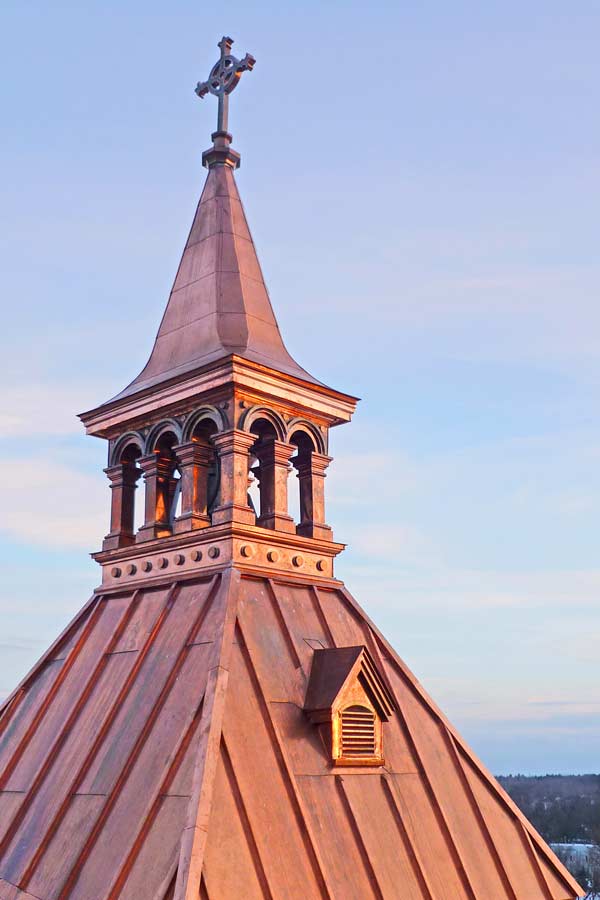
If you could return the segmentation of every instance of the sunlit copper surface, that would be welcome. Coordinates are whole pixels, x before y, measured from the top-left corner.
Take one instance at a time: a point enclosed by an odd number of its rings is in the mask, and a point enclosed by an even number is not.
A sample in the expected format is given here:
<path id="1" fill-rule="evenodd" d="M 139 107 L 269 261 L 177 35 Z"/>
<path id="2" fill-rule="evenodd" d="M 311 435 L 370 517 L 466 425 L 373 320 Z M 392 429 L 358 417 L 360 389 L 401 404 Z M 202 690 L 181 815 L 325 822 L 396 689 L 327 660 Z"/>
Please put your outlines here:
<path id="1" fill-rule="evenodd" d="M 217 900 L 248 898 L 398 898 L 404 900 L 564 900 L 577 896 L 577 887 L 540 838 L 464 744 L 400 660 L 339 583 L 320 585 L 241 573 L 230 567 L 189 580 L 171 580 L 138 590 L 97 594 L 7 703 L 2 720 L 0 815 L 1 865 L 0 898 L 24 898 L 211 898 Z M 384 725 L 385 766 L 375 768 L 332 768 L 330 750 L 303 709 L 314 649 L 365 645 L 385 680 L 396 709 Z"/>

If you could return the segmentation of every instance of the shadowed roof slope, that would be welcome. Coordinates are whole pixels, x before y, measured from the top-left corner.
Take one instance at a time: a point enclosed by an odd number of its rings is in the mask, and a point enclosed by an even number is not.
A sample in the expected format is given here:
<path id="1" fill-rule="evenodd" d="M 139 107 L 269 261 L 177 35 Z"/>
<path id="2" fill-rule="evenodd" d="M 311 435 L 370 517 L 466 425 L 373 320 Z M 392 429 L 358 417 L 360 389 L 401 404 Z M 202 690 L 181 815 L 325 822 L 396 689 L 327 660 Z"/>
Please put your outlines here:
<path id="1" fill-rule="evenodd" d="M 240 900 L 310 900 L 575 900 L 578 886 L 491 776 L 484 769 L 344 588 L 277 579 L 226 569 L 209 576 L 94 597 L 4 707 L 0 717 L 0 900 Z M 394 701 L 395 711 L 384 727 L 385 767 L 333 769 L 319 730 L 302 710 L 315 649 L 366 646 Z"/>
<path id="2" fill-rule="evenodd" d="M 319 383 L 292 359 L 285 347 L 273 311 L 232 171 L 229 166 L 213 166 L 209 170 L 204 188 L 168 302 L 149 361 L 138 377 L 113 400 L 125 397 L 233 354 L 312 383 Z"/>

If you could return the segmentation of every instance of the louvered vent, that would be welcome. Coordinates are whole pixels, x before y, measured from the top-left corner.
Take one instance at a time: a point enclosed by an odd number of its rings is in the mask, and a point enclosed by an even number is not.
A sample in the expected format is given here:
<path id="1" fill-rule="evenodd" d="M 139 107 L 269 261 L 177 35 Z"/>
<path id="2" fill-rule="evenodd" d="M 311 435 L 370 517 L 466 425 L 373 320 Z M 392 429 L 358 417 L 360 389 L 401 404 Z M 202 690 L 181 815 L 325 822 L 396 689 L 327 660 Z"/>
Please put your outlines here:
<path id="1" fill-rule="evenodd" d="M 373 757 L 376 752 L 375 715 L 370 709 L 359 705 L 355 705 L 345 709 L 342 713 L 341 721 L 342 757 Z"/>

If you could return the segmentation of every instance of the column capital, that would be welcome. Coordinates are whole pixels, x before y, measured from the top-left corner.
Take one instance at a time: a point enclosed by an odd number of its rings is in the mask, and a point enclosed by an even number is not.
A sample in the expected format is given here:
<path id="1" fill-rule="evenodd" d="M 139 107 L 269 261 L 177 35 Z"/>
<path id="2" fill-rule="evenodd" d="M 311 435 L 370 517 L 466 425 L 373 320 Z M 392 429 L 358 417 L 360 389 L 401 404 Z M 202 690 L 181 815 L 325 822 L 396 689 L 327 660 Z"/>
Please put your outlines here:
<path id="1" fill-rule="evenodd" d="M 322 454 L 313 452 L 302 456 L 296 460 L 292 460 L 294 466 L 297 470 L 299 475 L 310 474 L 324 475 L 325 471 L 333 460 L 333 457 Z"/>
<path id="2" fill-rule="evenodd" d="M 211 461 L 215 451 L 211 445 L 203 442 L 194 441 L 190 441 L 185 443 L 173 446 L 173 450 L 176 455 L 178 462 L 185 466 L 194 464 L 201 465 L 208 465 Z"/>
<path id="3" fill-rule="evenodd" d="M 286 465 L 297 448 L 295 445 L 290 444 L 274 439 L 263 444 L 257 443 L 254 453 L 260 462 L 264 459 L 277 465 Z"/>
<path id="4" fill-rule="evenodd" d="M 129 463 L 120 463 L 116 465 L 107 467 L 103 470 L 111 483 L 111 488 L 135 485 L 142 473 L 141 468 Z"/>
<path id="5" fill-rule="evenodd" d="M 145 477 L 151 476 L 168 477 L 171 473 L 172 461 L 158 453 L 154 453 L 141 457 L 138 460 L 139 465 Z"/>
<path id="6" fill-rule="evenodd" d="M 231 429 L 231 430 L 218 433 L 212 437 L 212 442 L 221 455 L 236 452 L 246 452 L 253 446 L 257 439 L 255 435 L 239 429 Z"/>

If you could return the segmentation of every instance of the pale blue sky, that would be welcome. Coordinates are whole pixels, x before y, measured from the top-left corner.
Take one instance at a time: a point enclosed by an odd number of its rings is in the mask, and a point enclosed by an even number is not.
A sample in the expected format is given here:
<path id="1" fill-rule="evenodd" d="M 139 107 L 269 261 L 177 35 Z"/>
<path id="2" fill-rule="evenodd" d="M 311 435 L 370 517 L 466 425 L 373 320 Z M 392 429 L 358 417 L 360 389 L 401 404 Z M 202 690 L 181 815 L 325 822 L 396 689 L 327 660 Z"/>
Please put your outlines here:
<path id="1" fill-rule="evenodd" d="M 251 50 L 259 62 L 232 99 L 231 130 L 244 162 L 237 179 L 284 337 L 299 362 L 324 381 L 363 398 L 354 422 L 334 433 L 328 512 L 337 537 L 350 545 L 337 571 L 487 764 L 496 772 L 597 771 L 600 754 L 600 564 L 597 553 L 600 500 L 600 320 L 599 205 L 600 8 L 596 2 L 386 3 L 327 2 L 210 4 L 132 0 L 53 4 L 5 0 L 0 24 L 2 353 L 5 387 L 0 414 L 0 484 L 3 500 L 0 599 L 0 695 L 6 694 L 98 584 L 98 570 L 88 557 L 108 528 L 103 443 L 84 437 L 75 414 L 112 396 L 137 374 L 148 355 L 203 181 L 200 157 L 215 123 L 214 103 L 194 97 L 195 82 L 206 77 L 223 32 L 233 35 L 240 55 Z"/>

